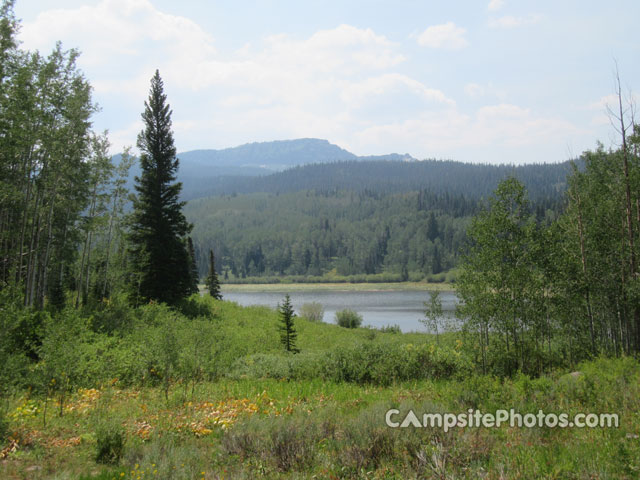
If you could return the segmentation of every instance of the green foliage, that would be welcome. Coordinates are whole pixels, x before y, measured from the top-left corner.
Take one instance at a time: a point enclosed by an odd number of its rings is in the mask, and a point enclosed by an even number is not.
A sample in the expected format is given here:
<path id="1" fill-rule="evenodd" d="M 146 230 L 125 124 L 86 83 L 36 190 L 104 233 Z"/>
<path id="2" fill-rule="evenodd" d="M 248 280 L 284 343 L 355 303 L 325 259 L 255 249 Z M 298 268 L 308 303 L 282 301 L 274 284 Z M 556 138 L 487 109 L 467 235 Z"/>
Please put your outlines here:
<path id="1" fill-rule="evenodd" d="M 166 102 L 163 83 L 157 70 L 152 80 L 149 97 L 142 116 L 146 128 L 138 135 L 138 147 L 141 151 L 140 161 L 142 172 L 140 177 L 136 177 L 134 210 L 131 221 L 129 238 L 132 268 L 132 293 L 136 302 L 152 300 L 174 304 L 189 294 L 193 285 L 188 252 L 183 239 L 192 229 L 182 213 L 184 202 L 178 201 L 182 185 L 175 181 L 179 162 L 177 158 L 173 138 L 170 106 Z"/>
<path id="2" fill-rule="evenodd" d="M 0 74 L 2 81 L 2 94 L 0 100 L 0 149 L 3 153 L 0 168 L 0 215 L 3 219 L 1 260 L 3 267 L 0 277 L 0 289 L 9 284 L 23 285 L 23 305 L 43 308 L 49 285 L 55 286 L 63 272 L 62 266 L 71 264 L 78 245 L 76 234 L 91 191 L 89 180 L 94 167 L 88 160 L 91 140 L 90 119 L 96 108 L 91 99 L 91 87 L 77 65 L 78 51 L 64 51 L 59 42 L 48 56 L 21 50 L 14 38 L 19 28 L 13 13 L 13 2 L 3 2 L 0 18 L 1 31 Z"/>
<path id="3" fill-rule="evenodd" d="M 271 194 L 287 194 L 293 192 L 317 192 L 329 197 L 334 191 L 351 191 L 354 195 L 373 196 L 382 196 L 387 193 L 422 192 L 420 207 L 430 206 L 433 198 L 444 197 L 455 198 L 459 209 L 464 209 L 464 204 L 488 196 L 496 187 L 499 181 L 509 176 L 514 176 L 524 183 L 532 192 L 535 200 L 550 204 L 559 200 L 566 184 L 566 175 L 571 169 L 570 162 L 521 165 L 504 164 L 498 165 L 468 163 L 428 159 L 417 162 L 409 162 L 401 160 L 363 159 L 357 160 L 320 163 L 298 166 L 276 174 L 250 177 L 199 178 L 200 188 L 191 188 L 184 193 L 190 198 L 230 196 L 240 196 L 257 192 L 267 192 Z"/>
<path id="4" fill-rule="evenodd" d="M 387 325 L 379 328 L 379 331 L 383 333 L 388 333 L 397 334 L 401 333 L 401 329 L 400 329 L 399 325 L 395 324 L 396 325 Z"/>
<path id="5" fill-rule="evenodd" d="M 184 316 L 194 319 L 199 317 L 214 318 L 217 316 L 218 307 L 211 300 L 212 297 L 202 296 L 198 294 L 195 294 L 180 301 L 176 307 Z"/>
<path id="6" fill-rule="evenodd" d="M 126 438 L 126 433 L 120 424 L 112 421 L 103 421 L 98 427 L 96 431 L 96 445 L 95 462 L 103 464 L 118 464 L 123 454 Z"/>
<path id="7" fill-rule="evenodd" d="M 206 280 L 206 285 L 209 295 L 216 299 L 221 300 L 222 296 L 220 289 L 220 284 L 216 270 L 215 263 L 215 259 L 214 255 L 213 250 L 210 250 L 209 253 L 208 274 Z"/>
<path id="8" fill-rule="evenodd" d="M 170 387 L 177 377 L 178 365 L 181 344 L 180 344 L 176 327 L 177 317 L 173 312 L 167 312 L 158 320 L 158 324 L 146 341 L 146 358 L 149 377 L 161 384 L 165 395 L 167 401 Z"/>
<path id="9" fill-rule="evenodd" d="M 457 264 L 458 251 L 464 247 L 465 230 L 476 204 L 467 200 L 416 192 L 398 194 L 356 193 L 347 191 L 305 192 L 278 195 L 259 193 L 236 197 L 214 197 L 190 201 L 184 212 L 195 224 L 193 234 L 201 274 L 208 271 L 207 251 L 215 248 L 218 271 L 229 277 L 228 283 L 258 277 L 273 280 L 287 277 L 302 281 L 323 277 L 328 281 L 361 281 L 382 282 L 421 279 L 427 274 L 432 274 L 432 260 L 437 256 L 443 271 Z M 430 212 L 434 214 L 439 224 L 438 236 L 432 241 L 426 238 Z M 408 270 L 403 278 L 402 269 L 405 264 Z"/>
<path id="10" fill-rule="evenodd" d="M 279 327 L 281 344 L 282 344 L 287 352 L 296 353 L 300 351 L 296 346 L 297 333 L 295 328 L 294 321 L 295 314 L 291 303 L 290 296 L 287 294 L 282 305 L 278 305 L 278 310 L 280 317 L 280 321 L 281 323 Z"/>
<path id="11" fill-rule="evenodd" d="M 237 359 L 225 375 L 231 378 L 244 378 L 259 379 L 263 378 L 284 379 L 306 379 L 325 378 L 325 373 L 327 370 L 326 363 L 320 354 L 305 352 L 294 356 L 278 354 L 270 354 L 260 353 L 251 355 Z"/>
<path id="12" fill-rule="evenodd" d="M 354 311 L 349 309 L 343 309 L 335 313 L 335 319 L 337 324 L 342 327 L 347 328 L 357 328 L 361 325 L 363 320 L 361 315 Z"/>
<path id="13" fill-rule="evenodd" d="M 544 251 L 539 240 L 542 234 L 530 212 L 523 184 L 511 178 L 500 183 L 487 208 L 475 218 L 468 232 L 472 245 L 463 263 L 457 285 L 457 291 L 461 301 L 457 314 L 467 319 L 466 328 L 475 331 L 479 335 L 483 369 L 487 369 L 487 350 L 489 331 L 498 332 L 493 343 L 492 358 L 500 351 L 500 362 L 504 363 L 505 369 L 502 373 L 512 374 L 516 371 L 539 372 L 541 364 L 535 360 L 542 354 L 542 343 L 534 340 L 542 334 L 551 334 L 545 324 L 545 284 L 543 280 Z"/>
<path id="14" fill-rule="evenodd" d="M 307 320 L 315 322 L 322 322 L 324 315 L 324 308 L 320 303 L 316 302 L 310 302 L 302 305 L 299 312 L 301 317 Z"/>
<path id="15" fill-rule="evenodd" d="M 429 292 L 429 302 L 424 302 L 425 314 L 425 319 L 420 320 L 428 330 L 436 332 L 436 340 L 439 341 L 439 323 L 443 315 L 443 311 L 440 297 L 440 293 L 438 290 Z"/>
<path id="16" fill-rule="evenodd" d="M 9 422 L 7 418 L 5 413 L 4 408 L 0 408 L 0 447 L 2 447 L 8 438 L 9 434 Z"/>
<path id="17" fill-rule="evenodd" d="M 196 262 L 196 257 L 195 250 L 193 244 L 192 238 L 188 236 L 187 241 L 187 247 L 190 279 L 188 293 L 191 294 L 195 294 L 199 292 L 199 288 L 198 287 L 200 278 L 197 267 Z"/>
<path id="18" fill-rule="evenodd" d="M 460 352 L 445 348 L 436 348 L 427 344 L 419 345 L 394 343 L 360 344 L 332 348 L 322 353 L 305 353 L 293 357 L 271 354 L 257 354 L 238 359 L 230 369 L 229 376 L 233 378 L 267 378 L 297 380 L 321 378 L 327 381 L 356 383 L 361 384 L 388 385 L 395 382 L 408 380 L 456 378 L 466 375 L 471 369 L 471 364 Z"/>
<path id="19" fill-rule="evenodd" d="M 54 318 L 47 318 L 45 323 L 42 344 L 39 349 L 39 356 L 41 360 L 36 367 L 34 379 L 36 383 L 36 387 L 48 397 L 56 395 L 59 408 L 59 416 L 63 415 L 65 403 L 70 393 L 76 385 L 86 385 L 87 381 L 91 381 L 90 373 L 87 369 L 88 364 L 83 358 L 84 351 L 83 346 L 90 345 L 93 335 L 89 328 L 89 323 L 87 319 L 82 317 L 80 312 L 67 308 Z"/>
<path id="20" fill-rule="evenodd" d="M 94 307 L 91 318 L 91 326 L 94 331 L 100 333 L 112 334 L 124 331 L 131 328 L 134 322 L 134 313 L 129 304 L 126 296 L 122 294 L 118 294 L 109 299 L 104 299 Z"/>
<path id="21" fill-rule="evenodd" d="M 239 424 L 223 437 L 223 448 L 227 454 L 240 456 L 241 458 L 254 457 L 260 457 L 267 462 L 271 462 L 276 469 L 282 472 L 295 471 L 303 471 L 312 465 L 317 454 L 317 444 L 322 434 L 318 420 L 304 415 L 296 415 L 288 418 L 278 417 L 267 419 L 250 419 Z"/>
<path id="22" fill-rule="evenodd" d="M 381 385 L 388 385 L 394 382 L 412 379 L 430 379 L 449 378 L 457 376 L 463 376 L 469 372 L 471 365 L 460 352 L 446 348 L 435 348 L 426 344 L 420 345 L 406 344 L 402 345 L 394 344 L 370 344 L 366 343 L 346 348 L 337 348 L 329 352 L 326 358 L 324 374 L 326 378 L 339 382 L 371 383 Z"/>
<path id="23" fill-rule="evenodd" d="M 184 386 L 185 392 L 190 384 L 192 396 L 196 385 L 206 379 L 211 379 L 217 376 L 217 358 L 218 354 L 216 342 L 218 336 L 216 332 L 217 326 L 208 318 L 192 320 L 189 324 L 182 322 L 179 334 L 180 347 L 177 365 L 177 372 Z"/>
<path id="24" fill-rule="evenodd" d="M 0 344 L 0 393 L 0 398 L 5 397 L 17 388 L 28 385 L 28 373 L 30 364 L 39 359 L 39 350 L 41 346 L 44 332 L 44 325 L 49 317 L 48 313 L 39 311 L 29 308 L 24 308 L 22 294 L 20 290 L 13 288 L 0 289 Z"/>

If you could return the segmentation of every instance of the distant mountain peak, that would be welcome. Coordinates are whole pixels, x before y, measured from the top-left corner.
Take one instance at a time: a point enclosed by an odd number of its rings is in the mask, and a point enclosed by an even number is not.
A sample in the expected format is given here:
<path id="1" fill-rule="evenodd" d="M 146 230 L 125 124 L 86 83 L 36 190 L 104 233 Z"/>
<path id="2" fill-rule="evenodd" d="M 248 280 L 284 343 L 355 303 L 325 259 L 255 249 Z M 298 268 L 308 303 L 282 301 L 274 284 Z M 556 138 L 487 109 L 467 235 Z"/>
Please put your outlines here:
<path id="1" fill-rule="evenodd" d="M 267 142 L 253 142 L 234 147 L 216 150 L 198 150 L 190 151 L 179 154 L 182 164 L 189 163 L 195 163 L 205 166 L 248 167 L 255 167 L 275 171 L 282 170 L 294 166 L 315 163 L 324 163 L 333 161 L 354 160 L 359 157 L 324 139 L 308 138 L 301 139 L 269 141 Z"/>

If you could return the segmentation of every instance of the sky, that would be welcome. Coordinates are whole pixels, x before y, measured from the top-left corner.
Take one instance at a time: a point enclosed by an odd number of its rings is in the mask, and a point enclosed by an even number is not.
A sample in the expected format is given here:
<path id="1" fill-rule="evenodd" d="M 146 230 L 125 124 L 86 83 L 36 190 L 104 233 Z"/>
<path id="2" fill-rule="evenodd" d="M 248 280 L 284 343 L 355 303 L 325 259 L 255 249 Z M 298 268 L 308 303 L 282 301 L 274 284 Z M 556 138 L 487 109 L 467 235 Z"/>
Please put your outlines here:
<path id="1" fill-rule="evenodd" d="M 178 151 L 232 147 L 246 143 L 299 138 L 324 138 L 358 155 L 408 153 L 419 159 L 430 158 L 489 163 L 563 162 L 602 142 L 608 148 L 619 144 L 606 109 L 615 106 L 616 64 L 627 105 L 640 91 L 640 41 L 637 34 L 640 4 L 637 0 L 463 0 L 449 1 L 413 0 L 257 0 L 253 1 L 209 0 L 16 0 L 15 12 L 22 25 L 19 36 L 23 48 L 48 53 L 58 41 L 81 52 L 78 63 L 94 89 L 94 99 L 101 109 L 93 118 L 95 131 L 108 130 L 113 154 L 135 145 L 151 77 L 159 69 L 173 113 L 174 136 Z"/>

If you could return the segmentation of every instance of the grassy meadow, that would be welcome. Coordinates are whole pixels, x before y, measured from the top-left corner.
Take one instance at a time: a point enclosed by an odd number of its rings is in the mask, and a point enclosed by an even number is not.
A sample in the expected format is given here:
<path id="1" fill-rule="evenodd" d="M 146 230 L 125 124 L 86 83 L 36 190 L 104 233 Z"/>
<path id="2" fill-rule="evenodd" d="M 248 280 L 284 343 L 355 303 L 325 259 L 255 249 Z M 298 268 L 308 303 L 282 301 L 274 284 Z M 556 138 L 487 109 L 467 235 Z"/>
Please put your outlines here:
<path id="1" fill-rule="evenodd" d="M 0 454 L 1 479 L 102 479 L 342 478 L 531 479 L 636 478 L 640 473 L 640 364 L 631 358 L 597 359 L 576 366 L 576 371 L 558 370 L 535 379 L 521 374 L 508 379 L 479 375 L 474 369 L 464 342 L 471 341 L 459 333 L 441 336 L 438 343 L 430 334 L 386 332 L 365 328 L 350 329 L 296 318 L 300 355 L 285 354 L 278 339 L 278 313 L 265 307 L 243 308 L 233 303 L 193 297 L 177 311 L 153 304 L 135 310 L 113 301 L 88 318 L 70 313 L 48 329 L 72 329 L 75 349 L 68 353 L 61 371 L 42 376 L 47 360 L 31 368 L 2 400 L 4 442 Z M 619 413 L 619 428 L 455 428 L 446 432 L 439 428 L 388 428 L 384 413 L 390 408 L 420 413 L 461 413 L 473 408 L 490 413 L 502 407 L 520 412 Z M 131 327 L 107 334 L 110 322 L 125 315 Z M 56 385 L 69 379 L 64 389 Z"/>

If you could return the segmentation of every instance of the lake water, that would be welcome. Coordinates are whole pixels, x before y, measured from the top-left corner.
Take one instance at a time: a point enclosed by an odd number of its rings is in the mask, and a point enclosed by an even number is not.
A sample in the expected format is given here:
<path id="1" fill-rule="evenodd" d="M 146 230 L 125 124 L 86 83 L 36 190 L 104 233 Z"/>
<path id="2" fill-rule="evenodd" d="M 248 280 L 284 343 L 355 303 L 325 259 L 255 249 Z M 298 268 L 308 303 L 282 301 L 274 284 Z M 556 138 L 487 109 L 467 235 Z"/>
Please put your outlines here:
<path id="1" fill-rule="evenodd" d="M 290 292 L 291 300 L 296 313 L 304 303 L 319 302 L 324 308 L 324 321 L 328 323 L 335 323 L 335 312 L 346 308 L 354 310 L 363 316 L 363 325 L 378 327 L 390 325 L 398 325 L 403 332 L 418 331 L 427 331 L 426 327 L 419 320 L 424 318 L 424 302 L 429 300 L 429 293 L 424 291 L 341 291 L 312 290 L 300 292 Z M 256 292 L 222 292 L 224 299 L 236 302 L 242 306 L 259 305 L 266 305 L 274 308 L 283 301 L 286 290 L 280 291 Z M 453 318 L 455 307 L 458 301 L 455 292 L 445 292 L 440 293 L 443 310 L 448 318 Z"/>

